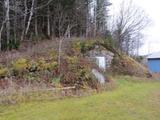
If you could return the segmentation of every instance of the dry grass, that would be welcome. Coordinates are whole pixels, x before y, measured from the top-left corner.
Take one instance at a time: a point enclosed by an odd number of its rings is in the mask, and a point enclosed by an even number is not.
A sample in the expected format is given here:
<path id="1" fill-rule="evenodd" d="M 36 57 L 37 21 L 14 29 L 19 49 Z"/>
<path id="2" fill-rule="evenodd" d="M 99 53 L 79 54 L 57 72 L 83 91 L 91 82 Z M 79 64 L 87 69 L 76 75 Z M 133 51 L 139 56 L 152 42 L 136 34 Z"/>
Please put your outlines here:
<path id="1" fill-rule="evenodd" d="M 127 56 L 123 55 L 119 56 L 116 56 L 113 61 L 112 68 L 111 68 L 113 72 L 115 72 L 121 74 L 134 76 L 141 77 L 152 77 L 152 76 L 148 69 L 144 66 L 139 63 L 133 59 Z"/>
<path id="2" fill-rule="evenodd" d="M 7 88 L 3 89 L 0 89 L 0 104 L 14 104 L 27 102 L 32 101 L 36 101 L 53 100 L 68 97 L 75 97 L 86 96 L 91 95 L 98 92 L 98 93 L 100 92 L 107 91 L 115 89 L 116 85 L 114 81 L 109 81 L 111 82 L 104 85 L 98 86 L 98 89 L 91 89 L 90 87 L 86 86 L 80 89 L 78 87 L 78 89 L 74 86 L 68 87 L 64 87 L 60 86 L 52 87 L 47 86 L 45 83 L 24 84 L 23 86 L 18 85 L 15 83 L 10 81 L 10 82 Z"/>
<path id="3" fill-rule="evenodd" d="M 18 50 L 14 50 L 5 52 L 1 52 L 0 55 L 0 63 L 9 63 L 9 62 L 14 60 L 18 58 L 32 58 L 36 56 L 45 56 L 46 52 L 47 52 L 54 49 L 55 51 L 57 48 L 58 40 L 44 40 L 32 45 L 29 45 L 29 42 L 22 44 L 22 47 Z M 26 46 L 24 45 L 27 44 Z"/>
<path id="4" fill-rule="evenodd" d="M 121 76 L 120 78 L 116 78 L 118 87 L 111 91 L 105 92 L 91 96 L 84 97 L 80 98 L 74 98 L 59 100 L 50 101 L 30 102 L 20 104 L 12 106 L 0 106 L 0 120 L 107 120 L 159 120 L 160 116 L 160 103 L 159 99 L 160 99 L 159 93 L 160 89 L 160 81 L 149 81 L 147 82 L 140 79 L 142 78 L 134 78 L 127 76 Z"/>

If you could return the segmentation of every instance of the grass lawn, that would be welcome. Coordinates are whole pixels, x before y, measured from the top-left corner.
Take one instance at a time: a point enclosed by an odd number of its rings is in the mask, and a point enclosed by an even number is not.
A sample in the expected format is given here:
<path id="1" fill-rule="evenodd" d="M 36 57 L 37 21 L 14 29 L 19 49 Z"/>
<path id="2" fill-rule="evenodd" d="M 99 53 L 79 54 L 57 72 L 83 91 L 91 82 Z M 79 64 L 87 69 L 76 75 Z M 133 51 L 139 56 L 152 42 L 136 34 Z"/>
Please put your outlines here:
<path id="1" fill-rule="evenodd" d="M 0 120 L 160 120 L 160 82 L 156 81 L 146 82 L 143 81 L 139 82 L 135 80 L 132 81 L 130 77 L 122 77 L 117 81 L 118 87 L 114 90 L 91 96 L 80 98 L 74 98 L 45 102 L 37 102 L 25 103 L 17 105 L 11 106 L 5 107 L 7 106 L 0 106 Z"/>

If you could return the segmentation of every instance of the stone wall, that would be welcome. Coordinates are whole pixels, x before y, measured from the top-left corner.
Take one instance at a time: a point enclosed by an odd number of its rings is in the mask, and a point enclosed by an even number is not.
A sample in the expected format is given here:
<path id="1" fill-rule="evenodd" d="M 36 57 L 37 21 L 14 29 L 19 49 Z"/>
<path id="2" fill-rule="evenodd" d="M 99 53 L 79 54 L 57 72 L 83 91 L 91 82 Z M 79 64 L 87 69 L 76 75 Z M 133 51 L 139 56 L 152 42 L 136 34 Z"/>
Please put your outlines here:
<path id="1" fill-rule="evenodd" d="M 96 57 L 105 57 L 106 61 L 106 69 L 110 68 L 114 55 L 115 54 L 111 52 L 106 50 L 107 49 L 101 48 L 103 47 L 96 46 L 96 48 L 95 49 L 88 52 L 87 55 L 90 59 L 96 60 Z"/>

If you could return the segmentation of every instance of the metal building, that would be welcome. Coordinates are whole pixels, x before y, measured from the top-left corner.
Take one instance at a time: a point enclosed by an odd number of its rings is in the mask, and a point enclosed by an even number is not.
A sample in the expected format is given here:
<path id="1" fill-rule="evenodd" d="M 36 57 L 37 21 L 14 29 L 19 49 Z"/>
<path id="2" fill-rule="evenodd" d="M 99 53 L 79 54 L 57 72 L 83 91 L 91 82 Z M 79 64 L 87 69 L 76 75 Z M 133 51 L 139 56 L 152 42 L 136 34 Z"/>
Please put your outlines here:
<path id="1" fill-rule="evenodd" d="M 148 60 L 147 64 L 150 71 L 154 73 L 160 73 L 160 52 L 159 52 L 152 54 L 147 57 L 147 62 Z"/>

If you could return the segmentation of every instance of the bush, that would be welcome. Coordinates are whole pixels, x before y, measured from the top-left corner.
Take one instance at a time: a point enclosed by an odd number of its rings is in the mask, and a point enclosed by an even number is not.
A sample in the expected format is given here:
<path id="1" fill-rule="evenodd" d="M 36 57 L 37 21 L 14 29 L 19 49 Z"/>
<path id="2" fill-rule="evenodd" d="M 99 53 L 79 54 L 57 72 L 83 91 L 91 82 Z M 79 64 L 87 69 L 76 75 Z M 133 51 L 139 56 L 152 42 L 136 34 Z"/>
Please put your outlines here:
<path id="1" fill-rule="evenodd" d="M 60 82 L 65 86 L 76 86 L 78 88 L 83 88 L 84 86 L 88 86 L 92 88 L 96 88 L 98 83 L 95 79 L 91 72 L 92 64 L 88 61 L 83 58 L 81 58 L 73 56 L 74 57 L 67 57 L 67 64 L 62 66 L 66 66 L 63 69 L 63 74 L 62 78 Z"/>
<path id="2" fill-rule="evenodd" d="M 23 58 L 19 58 L 19 59 L 12 63 L 13 67 L 13 68 L 14 75 L 20 74 L 26 72 L 28 67 L 28 63 L 27 59 Z"/>
<path id="3" fill-rule="evenodd" d="M 48 62 L 43 58 L 40 58 L 37 62 L 38 66 L 38 70 L 43 71 L 43 70 L 47 70 L 51 71 L 52 70 L 58 66 L 58 63 L 56 61 L 52 61 Z"/>
<path id="4" fill-rule="evenodd" d="M 96 44 L 96 41 L 92 41 L 94 40 L 90 41 L 82 41 L 76 42 L 74 43 L 73 41 L 72 46 L 75 52 L 84 54 L 85 53 L 90 50 L 94 49 Z"/>
<path id="5" fill-rule="evenodd" d="M 8 76 L 9 73 L 7 68 L 4 68 L 1 64 L 0 67 L 0 78 L 4 78 L 4 77 Z"/>
<path id="6" fill-rule="evenodd" d="M 38 71 L 38 63 L 32 60 L 32 61 L 29 62 L 28 67 L 29 72 L 34 72 Z"/>
<path id="7" fill-rule="evenodd" d="M 55 50 L 50 50 L 49 52 L 49 56 L 51 60 L 56 60 L 57 58 L 57 54 Z"/>
<path id="8" fill-rule="evenodd" d="M 38 66 L 38 70 L 41 71 L 46 70 L 48 65 L 45 60 L 44 58 L 39 58 L 37 62 Z"/>
<path id="9" fill-rule="evenodd" d="M 49 63 L 48 64 L 47 62 L 45 66 L 47 70 L 51 71 L 52 70 L 58 67 L 58 63 L 54 61 Z"/>
<path id="10" fill-rule="evenodd" d="M 78 57 L 76 56 L 67 56 L 66 59 L 68 64 L 77 64 L 78 60 Z"/>

